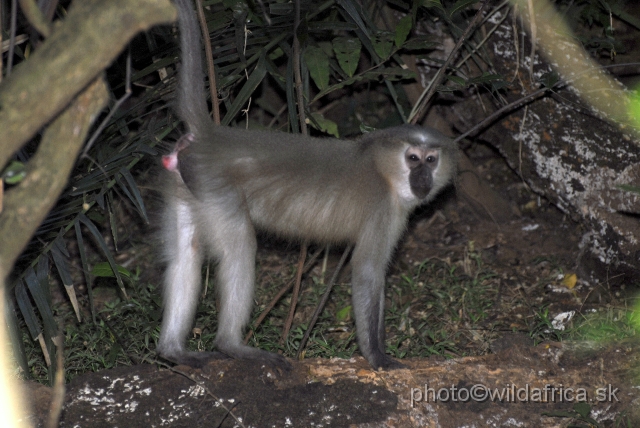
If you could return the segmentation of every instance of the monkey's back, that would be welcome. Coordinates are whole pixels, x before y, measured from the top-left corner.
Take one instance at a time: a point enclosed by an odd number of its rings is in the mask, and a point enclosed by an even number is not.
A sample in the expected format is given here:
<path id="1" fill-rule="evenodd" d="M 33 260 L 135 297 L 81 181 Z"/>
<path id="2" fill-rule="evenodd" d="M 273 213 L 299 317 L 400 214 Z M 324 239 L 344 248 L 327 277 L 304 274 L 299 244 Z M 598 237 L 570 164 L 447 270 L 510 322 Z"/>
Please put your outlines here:
<path id="1" fill-rule="evenodd" d="M 375 170 L 370 150 L 357 141 L 315 138 L 268 131 L 252 131 L 212 126 L 210 141 L 195 141 L 192 153 L 196 170 L 195 192 L 209 201 L 222 197 L 227 201 L 233 199 L 247 208 L 252 221 L 258 228 L 267 228 L 272 232 L 289 238 L 301 236 L 322 242 L 355 241 L 362 232 L 363 225 L 373 216 L 381 216 L 381 222 L 389 213 L 379 213 L 380 207 L 391 206 L 380 202 L 389 197 L 388 183 L 380 175 L 370 173 Z"/>

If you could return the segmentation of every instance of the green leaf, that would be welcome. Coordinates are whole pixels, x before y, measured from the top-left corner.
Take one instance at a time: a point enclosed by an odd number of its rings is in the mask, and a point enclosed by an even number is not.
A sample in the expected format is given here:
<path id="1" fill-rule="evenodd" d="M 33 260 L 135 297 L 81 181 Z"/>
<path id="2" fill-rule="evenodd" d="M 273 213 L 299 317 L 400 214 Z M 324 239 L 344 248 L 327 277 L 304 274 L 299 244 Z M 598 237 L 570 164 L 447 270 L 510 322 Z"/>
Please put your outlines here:
<path id="1" fill-rule="evenodd" d="M 260 58 L 249 78 L 238 94 L 236 98 L 228 110 L 222 121 L 222 125 L 226 126 L 230 124 L 242 107 L 246 106 L 249 99 L 258 86 L 263 80 L 266 74 L 265 56 L 263 54 Z"/>
<path id="2" fill-rule="evenodd" d="M 144 202 L 137 185 L 133 177 L 127 168 L 122 167 L 119 172 L 125 179 L 128 185 L 129 190 L 122 182 L 118 182 L 125 193 L 130 200 L 137 209 L 142 218 L 148 223 L 148 219 L 146 210 Z M 116 176 L 116 180 L 118 180 L 118 176 Z"/>
<path id="3" fill-rule="evenodd" d="M 559 410 L 557 411 L 542 412 L 543 417 L 544 416 L 557 417 L 564 418 L 572 418 L 576 416 L 576 413 L 574 412 L 563 410 Z"/>
<path id="4" fill-rule="evenodd" d="M 310 125 L 319 130 L 325 133 L 332 135 L 337 138 L 339 138 L 338 127 L 336 123 L 328 119 L 324 118 L 322 114 L 315 112 L 310 115 L 312 119 L 309 122 Z"/>
<path id="5" fill-rule="evenodd" d="M 390 57 L 392 51 L 395 34 L 391 32 L 385 31 L 379 31 L 372 37 L 372 41 L 375 51 L 378 56 L 384 60 Z"/>
<path id="6" fill-rule="evenodd" d="M 457 85 L 462 87 L 466 87 L 467 86 L 467 82 L 465 81 L 466 80 L 457 76 L 449 75 L 448 74 L 447 79 L 453 82 Z"/>
<path id="7" fill-rule="evenodd" d="M 349 22 L 345 22 L 333 20 L 327 20 L 329 21 L 310 22 L 308 26 L 309 30 L 316 32 L 322 31 L 327 32 L 334 34 L 338 31 L 351 31 L 358 30 L 358 26 L 356 24 Z"/>
<path id="8" fill-rule="evenodd" d="M 545 87 L 550 89 L 554 87 L 558 82 L 560 79 L 558 74 L 554 71 L 550 72 L 548 72 L 542 75 L 539 80 Z"/>
<path id="9" fill-rule="evenodd" d="M 21 162 L 14 160 L 6 167 L 2 174 L 1 178 L 8 184 L 16 184 L 26 177 L 26 169 L 25 165 Z"/>
<path id="10" fill-rule="evenodd" d="M 14 291 L 19 308 L 32 339 L 35 340 L 41 333 L 41 331 L 37 316 L 26 291 L 26 288 L 22 280 L 19 279 Z"/>
<path id="11" fill-rule="evenodd" d="M 84 214 L 80 214 L 78 217 L 81 222 L 85 225 L 94 237 L 96 241 L 102 250 L 109 263 L 113 270 L 120 289 L 124 296 L 128 301 L 128 298 L 121 275 L 117 269 L 117 265 L 110 250 L 96 226 Z"/>
<path id="12" fill-rule="evenodd" d="M 116 362 L 118 354 L 119 354 L 122 348 L 121 347 L 118 343 L 114 341 L 108 354 L 105 359 L 105 368 L 110 368 L 114 366 Z"/>
<path id="13" fill-rule="evenodd" d="M 339 321 L 344 321 L 348 320 L 351 312 L 352 307 L 353 306 L 349 305 L 337 311 L 336 316 L 336 320 Z"/>
<path id="14" fill-rule="evenodd" d="M 115 277 L 114 271 L 111 266 L 108 262 L 100 262 L 95 265 L 92 270 L 91 274 L 96 277 Z M 122 266 L 117 264 L 116 267 L 119 273 L 128 278 L 132 278 L 132 273 Z"/>
<path id="15" fill-rule="evenodd" d="M 63 237 L 60 235 L 54 242 L 54 244 L 51 249 L 51 253 L 55 264 L 59 274 L 64 286 L 69 286 L 73 284 L 73 282 L 65 257 L 66 252 L 68 255 L 64 242 Z"/>
<path id="16" fill-rule="evenodd" d="M 432 36 L 419 36 L 410 39 L 401 47 L 405 50 L 430 50 L 436 48 L 439 44 L 434 42 L 430 40 Z"/>
<path id="17" fill-rule="evenodd" d="M 333 48 L 341 68 L 349 77 L 353 77 L 358 65 L 362 45 L 359 39 L 347 37 L 338 37 L 333 40 Z"/>
<path id="18" fill-rule="evenodd" d="M 620 19 L 625 21 L 629 24 L 633 26 L 637 29 L 640 29 L 640 20 L 636 17 L 631 14 L 624 11 L 619 6 L 615 4 L 610 5 L 612 11 L 614 15 L 617 15 Z"/>
<path id="19" fill-rule="evenodd" d="M 455 14 L 466 8 L 467 8 L 473 4 L 477 3 L 479 0 L 458 0 L 454 5 L 448 12 L 449 17 L 451 18 Z"/>
<path id="20" fill-rule="evenodd" d="M 623 184 L 615 186 L 622 190 L 626 191 L 640 194 L 640 187 L 630 185 L 626 184 Z"/>
<path id="21" fill-rule="evenodd" d="M 332 43 L 329 41 L 321 41 L 317 43 L 317 44 L 329 58 L 332 58 L 334 55 Z"/>
<path id="22" fill-rule="evenodd" d="M 481 84 L 492 83 L 498 81 L 502 81 L 503 79 L 502 75 L 487 73 L 483 73 L 481 76 L 473 78 L 468 80 L 468 84 Z"/>
<path id="23" fill-rule="evenodd" d="M 360 123 L 360 125 L 359 127 L 362 134 L 373 132 L 377 129 L 376 128 L 363 124 L 365 123 Z"/>
<path id="24" fill-rule="evenodd" d="M 445 10 L 441 2 L 441 0 L 422 0 L 422 5 L 426 8 L 435 8 L 443 12 L 445 12 Z"/>
<path id="25" fill-rule="evenodd" d="M 365 36 L 365 37 L 369 38 L 369 31 L 367 27 L 364 22 L 363 18 L 359 12 L 360 6 L 355 2 L 351 0 L 338 0 L 338 4 L 343 8 Z"/>
<path id="26" fill-rule="evenodd" d="M 300 133 L 300 125 L 298 121 L 297 108 L 303 108 L 303 106 L 297 106 L 295 92 L 293 61 L 291 54 L 288 58 L 285 80 L 286 96 L 288 109 L 290 129 L 292 133 Z"/>
<path id="27" fill-rule="evenodd" d="M 113 192 L 108 192 L 106 196 L 107 196 L 107 207 L 106 211 L 107 211 L 110 228 L 113 238 L 113 243 L 116 251 L 118 251 L 118 245 L 119 241 L 118 236 L 118 228 L 116 222 L 116 215 L 114 212 L 114 203 L 113 196 L 114 198 Z M 119 185 L 121 184 L 116 175 L 116 181 Z"/>
<path id="28" fill-rule="evenodd" d="M 38 262 L 36 268 L 36 276 L 39 282 L 43 288 L 48 288 L 49 280 L 49 258 L 45 256 L 41 256 L 43 257 L 39 257 Z M 51 299 L 51 294 L 47 292 L 48 301 L 50 305 L 52 304 Z"/>
<path id="29" fill-rule="evenodd" d="M 412 15 L 407 15 L 401 19 L 398 23 L 396 27 L 395 34 L 395 44 L 398 48 L 402 46 L 406 40 L 412 28 Z"/>
<path id="30" fill-rule="evenodd" d="M 587 403 L 583 402 L 579 402 L 579 403 L 574 404 L 573 408 L 578 414 L 584 418 L 588 417 L 591 411 L 591 406 Z"/>
<path id="31" fill-rule="evenodd" d="M 294 4 L 292 3 L 272 3 L 270 4 L 269 5 L 269 14 L 272 15 L 288 15 L 293 13 L 294 9 Z"/>
<path id="32" fill-rule="evenodd" d="M 336 84 L 332 85 L 328 88 L 326 90 L 322 91 L 315 96 L 311 103 L 312 103 L 326 95 L 334 91 L 353 84 L 362 80 L 364 77 L 360 75 L 352 77 Z"/>
<path id="33" fill-rule="evenodd" d="M 329 68 L 329 58 L 321 48 L 316 46 L 309 46 L 304 53 L 304 60 L 312 78 L 317 87 L 321 90 L 323 90 L 327 88 L 329 84 L 330 66 Z"/>
<path id="34" fill-rule="evenodd" d="M 92 318 L 93 324 L 96 324 L 94 304 L 93 295 L 93 289 L 91 281 L 91 276 L 89 272 L 89 267 L 87 259 L 86 251 L 79 221 L 74 222 L 74 228 L 79 252 L 82 266 L 82 270 L 85 278 L 86 288 L 89 300 L 89 306 Z"/>
<path id="35" fill-rule="evenodd" d="M 273 61 L 274 60 L 278 58 L 279 58 L 285 54 L 283 50 L 282 49 L 278 47 L 279 48 L 274 49 L 268 56 L 269 59 Z"/>
<path id="36" fill-rule="evenodd" d="M 35 303 L 43 323 L 45 333 L 50 337 L 56 337 L 57 325 L 54 319 L 51 306 L 49 302 L 48 294 L 48 290 L 38 281 L 37 276 L 33 268 L 28 267 L 25 273 L 24 279 L 31 295 Z M 50 348 L 50 343 L 46 345 Z"/>
<path id="37" fill-rule="evenodd" d="M 399 0 L 387 0 L 387 2 L 394 5 L 399 7 L 404 10 L 407 10 L 411 8 L 410 4 Z"/>
<path id="38" fill-rule="evenodd" d="M 387 67 L 376 70 L 364 73 L 364 77 L 372 80 L 376 80 L 380 76 L 384 77 L 388 81 L 394 81 L 406 79 L 416 79 L 417 77 L 416 73 L 412 70 L 406 69 L 399 67 Z"/>

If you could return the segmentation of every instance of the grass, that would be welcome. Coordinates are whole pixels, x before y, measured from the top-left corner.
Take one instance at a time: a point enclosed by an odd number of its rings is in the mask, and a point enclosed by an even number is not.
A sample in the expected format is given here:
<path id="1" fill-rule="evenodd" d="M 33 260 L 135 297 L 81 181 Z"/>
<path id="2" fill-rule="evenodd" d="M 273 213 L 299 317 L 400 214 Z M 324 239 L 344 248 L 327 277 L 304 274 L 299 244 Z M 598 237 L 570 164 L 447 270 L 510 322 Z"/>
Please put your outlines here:
<path id="1" fill-rule="evenodd" d="M 566 338 L 568 339 L 582 341 L 596 341 L 600 342 L 619 341 L 640 336 L 640 311 L 627 307 L 606 306 L 585 314 L 578 314 L 573 326 L 567 333 Z"/>
<path id="2" fill-rule="evenodd" d="M 509 320 L 516 317 L 508 309 L 519 310 L 525 305 L 515 301 L 525 298 L 508 299 L 503 296 L 498 275 L 483 265 L 481 257 L 474 251 L 471 243 L 463 259 L 457 261 L 430 259 L 398 270 L 393 268 L 387 280 L 385 320 L 387 331 L 387 352 L 397 358 L 439 356 L 448 358 L 489 353 L 489 343 L 505 331 L 509 331 Z M 65 362 L 67 381 L 81 373 L 137 363 L 153 363 L 161 318 L 161 294 L 158 286 L 141 280 L 138 275 L 133 275 L 127 301 L 118 298 L 115 283 L 103 278 L 94 292 L 101 303 L 95 326 L 86 313 L 84 322 L 78 324 L 69 304 L 55 306 L 55 314 L 65 333 Z M 629 307 L 604 307 L 597 311 L 576 315 L 562 332 L 554 328 L 548 307 L 532 304 L 528 310 L 532 311 L 526 333 L 538 342 L 549 340 L 620 340 L 638 335 L 640 322 Z M 347 282 L 335 285 L 331 296 L 314 329 L 304 352 L 305 358 L 348 358 L 357 353 L 355 326 L 351 306 L 350 286 Z M 250 344 L 273 352 L 282 351 L 286 356 L 294 358 L 307 327 L 307 323 L 325 288 L 319 274 L 312 275 L 304 281 L 293 326 L 286 342 L 279 344 L 283 324 L 289 310 L 290 295 L 284 296 L 250 339 Z M 215 336 L 217 319 L 216 301 L 212 286 L 208 284 L 198 307 L 193 333 L 188 339 L 188 347 L 193 350 L 212 350 Z M 258 281 L 253 318 L 257 318 L 272 297 L 294 273 L 292 261 L 279 259 L 273 268 L 258 266 Z M 25 336 L 25 345 L 33 378 L 46 383 L 48 379 L 47 370 L 39 347 Z"/>

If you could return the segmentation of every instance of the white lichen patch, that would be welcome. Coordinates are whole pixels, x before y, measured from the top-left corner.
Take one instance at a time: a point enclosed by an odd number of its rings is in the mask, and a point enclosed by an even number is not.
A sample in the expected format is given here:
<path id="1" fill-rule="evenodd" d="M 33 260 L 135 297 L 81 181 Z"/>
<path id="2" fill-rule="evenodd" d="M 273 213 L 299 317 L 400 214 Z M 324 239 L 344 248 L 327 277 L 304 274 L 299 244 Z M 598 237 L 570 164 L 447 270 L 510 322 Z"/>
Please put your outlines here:
<path id="1" fill-rule="evenodd" d="M 575 311 L 567 311 L 569 312 L 564 312 L 559 314 L 555 316 L 551 323 L 554 329 L 561 331 L 564 331 L 567 323 L 572 319 L 575 314 Z"/>
<path id="2" fill-rule="evenodd" d="M 116 414 L 129 413 L 135 412 L 138 408 L 140 403 L 135 396 L 146 395 L 150 395 L 152 391 L 150 387 L 142 388 L 140 379 L 137 375 L 127 380 L 126 378 L 118 378 L 112 379 L 104 375 L 103 379 L 108 380 L 109 384 L 106 388 L 96 387 L 92 387 L 86 383 L 75 395 L 71 397 L 71 401 L 67 406 L 72 407 L 81 403 L 88 403 L 95 411 L 105 415 L 107 421 L 111 421 Z"/>
<path id="3" fill-rule="evenodd" d="M 179 394 L 178 399 L 183 399 L 187 397 L 200 397 L 206 395 L 206 390 L 202 387 L 199 385 L 195 384 L 190 386 L 185 390 L 184 389 L 180 391 L 180 396 Z"/>
<path id="4" fill-rule="evenodd" d="M 535 176 L 526 177 L 526 168 L 523 177 L 533 188 L 549 197 L 562 210 L 573 215 L 577 213 L 590 222 L 593 233 L 588 243 L 590 251 L 604 263 L 620 259 L 620 250 L 640 243 L 640 236 L 636 236 L 637 230 L 629 229 L 629 225 L 617 217 L 619 212 L 637 212 L 640 205 L 640 195 L 620 189 L 619 185 L 632 185 L 638 182 L 640 175 L 640 154 L 633 144 L 613 140 L 613 131 L 606 129 L 604 122 L 602 132 L 585 133 L 583 127 L 594 127 L 585 116 L 577 113 L 573 106 L 555 103 L 552 107 L 558 117 L 562 117 L 561 126 L 551 126 L 548 118 L 542 118 L 530 111 L 521 119 L 525 125 L 512 137 L 522 146 L 522 157 L 535 169 Z M 621 237 L 614 248 L 606 243 L 612 238 L 612 232 Z"/>

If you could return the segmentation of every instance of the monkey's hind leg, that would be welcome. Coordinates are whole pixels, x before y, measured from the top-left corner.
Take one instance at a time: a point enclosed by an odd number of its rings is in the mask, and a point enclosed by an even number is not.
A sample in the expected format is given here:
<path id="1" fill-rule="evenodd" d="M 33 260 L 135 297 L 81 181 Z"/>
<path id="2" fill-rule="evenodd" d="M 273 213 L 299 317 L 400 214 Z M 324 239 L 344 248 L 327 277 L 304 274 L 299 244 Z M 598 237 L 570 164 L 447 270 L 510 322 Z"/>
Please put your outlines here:
<path id="1" fill-rule="evenodd" d="M 227 357 L 219 352 L 194 352 L 186 350 L 184 344 L 192 325 L 199 297 L 201 280 L 201 266 L 203 258 L 203 252 L 199 242 L 192 207 L 188 201 L 175 195 L 167 198 L 167 206 L 164 213 L 163 234 L 164 255 L 168 263 L 164 279 L 164 310 L 159 341 L 157 351 L 160 356 L 174 363 L 197 367 L 202 367 L 211 359 Z M 179 186 L 174 194 L 181 192 Z"/>
<path id="2" fill-rule="evenodd" d="M 249 322 L 252 308 L 255 283 L 255 272 L 256 238 L 252 223 L 241 202 L 233 209 L 232 195 L 228 195 L 220 205 L 215 203 L 207 204 L 207 213 L 201 217 L 205 220 L 204 228 L 207 232 L 205 238 L 218 262 L 216 273 L 219 302 L 219 320 L 215 343 L 219 351 L 233 358 L 254 360 L 287 370 L 291 368 L 290 364 L 283 356 L 258 349 L 244 344 L 242 338 L 243 329 Z"/>

